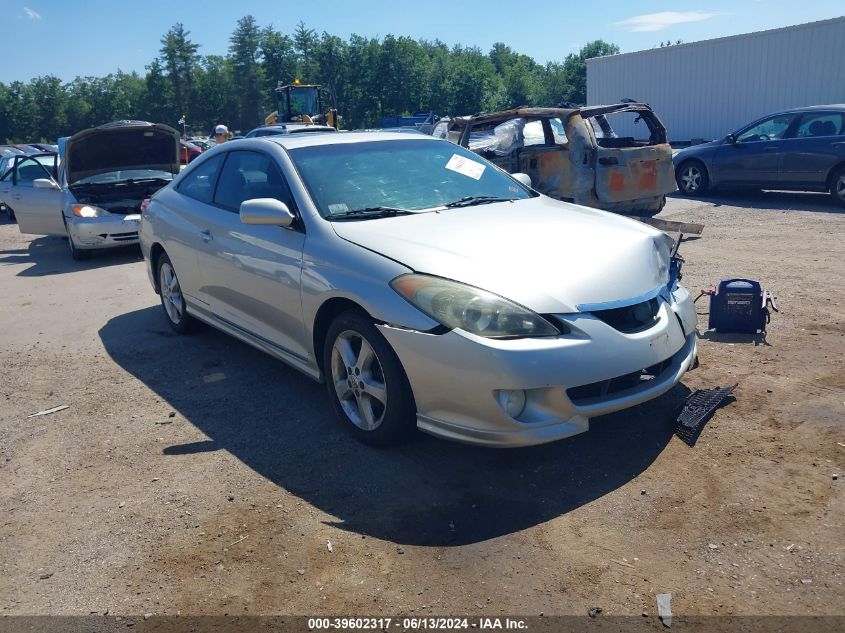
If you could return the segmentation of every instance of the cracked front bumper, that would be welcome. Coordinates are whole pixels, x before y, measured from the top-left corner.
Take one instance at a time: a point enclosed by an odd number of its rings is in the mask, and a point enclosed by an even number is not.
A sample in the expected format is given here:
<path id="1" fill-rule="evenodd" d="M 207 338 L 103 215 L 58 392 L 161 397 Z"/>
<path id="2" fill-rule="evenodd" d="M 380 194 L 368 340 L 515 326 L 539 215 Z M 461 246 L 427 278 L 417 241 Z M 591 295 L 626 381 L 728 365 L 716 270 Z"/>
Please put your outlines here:
<path id="1" fill-rule="evenodd" d="M 421 430 L 447 439 L 488 446 L 514 447 L 545 443 L 565 438 L 589 430 L 589 419 L 643 403 L 670 390 L 694 364 L 697 351 L 695 323 L 689 319 L 688 294 L 681 288 L 667 300 L 662 298 L 656 324 L 642 332 L 626 333 L 617 330 L 590 314 L 557 315 L 573 330 L 571 334 L 554 338 L 504 340 L 486 339 L 456 329 L 440 336 L 383 325 L 379 328 L 395 350 L 408 376 L 417 406 L 417 425 Z M 657 368 L 655 376 L 594 397 L 576 397 L 568 392 L 574 388 L 633 375 L 646 368 Z M 496 395 L 503 390 L 524 390 L 526 403 L 522 412 L 512 418 L 504 409 Z"/>
<path id="2" fill-rule="evenodd" d="M 140 214 L 122 216 L 110 215 L 109 216 L 92 218 L 66 217 L 66 224 L 69 235 L 78 249 L 97 249 L 124 246 L 138 243 L 138 235 Z"/>

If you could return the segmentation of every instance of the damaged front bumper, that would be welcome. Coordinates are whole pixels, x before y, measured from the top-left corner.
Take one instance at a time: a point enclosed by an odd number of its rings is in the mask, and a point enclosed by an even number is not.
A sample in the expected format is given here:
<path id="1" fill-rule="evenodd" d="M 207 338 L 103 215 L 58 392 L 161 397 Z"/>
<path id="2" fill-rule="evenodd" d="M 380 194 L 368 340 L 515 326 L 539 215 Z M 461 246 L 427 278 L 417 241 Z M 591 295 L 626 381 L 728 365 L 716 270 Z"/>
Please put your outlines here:
<path id="1" fill-rule="evenodd" d="M 670 390 L 694 364 L 697 351 L 695 314 L 689 294 L 682 288 L 662 293 L 655 323 L 643 331 L 627 333 L 617 330 L 590 313 L 555 315 L 571 332 L 556 338 L 500 340 L 483 338 L 459 330 L 437 335 L 383 325 L 379 328 L 395 350 L 408 376 L 416 400 L 418 429 L 448 439 L 486 446 L 513 447 L 547 443 L 589 430 L 589 418 L 641 404 Z M 504 394 L 516 393 L 525 400 L 521 411 L 508 410 Z"/>
<path id="2" fill-rule="evenodd" d="M 75 247 L 79 249 L 98 249 L 137 244 L 139 240 L 139 229 L 140 215 L 136 214 L 121 216 L 110 214 L 108 216 L 91 218 L 66 217 L 66 224 L 69 236 L 73 241 Z"/>

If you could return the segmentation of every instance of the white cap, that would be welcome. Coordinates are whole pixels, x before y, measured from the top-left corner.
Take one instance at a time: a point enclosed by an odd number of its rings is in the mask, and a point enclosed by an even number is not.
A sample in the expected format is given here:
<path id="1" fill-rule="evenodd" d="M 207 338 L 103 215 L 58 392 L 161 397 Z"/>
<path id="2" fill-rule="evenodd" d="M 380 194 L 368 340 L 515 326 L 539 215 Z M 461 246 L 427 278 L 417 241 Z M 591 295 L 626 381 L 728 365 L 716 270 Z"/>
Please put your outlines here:
<path id="1" fill-rule="evenodd" d="M 215 135 L 222 134 L 228 134 L 228 128 L 224 125 L 220 124 L 222 125 L 217 125 L 215 128 Z"/>

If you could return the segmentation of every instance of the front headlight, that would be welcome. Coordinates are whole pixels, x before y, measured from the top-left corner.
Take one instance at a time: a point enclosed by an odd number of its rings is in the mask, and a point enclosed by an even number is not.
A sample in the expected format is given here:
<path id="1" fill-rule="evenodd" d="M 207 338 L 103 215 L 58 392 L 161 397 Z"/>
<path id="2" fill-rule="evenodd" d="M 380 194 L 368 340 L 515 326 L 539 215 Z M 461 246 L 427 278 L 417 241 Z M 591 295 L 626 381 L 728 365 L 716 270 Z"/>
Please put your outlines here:
<path id="1" fill-rule="evenodd" d="M 95 206 L 83 204 L 72 205 L 72 211 L 75 216 L 83 218 L 91 218 L 100 217 L 108 213 L 106 210 Z"/>
<path id="2" fill-rule="evenodd" d="M 458 328 L 483 337 L 492 338 L 543 337 L 560 335 L 560 331 L 536 313 L 506 299 L 480 289 L 442 278 L 418 274 L 408 274 L 396 278 L 390 282 L 391 287 L 413 305 L 430 317 L 450 329 Z"/>

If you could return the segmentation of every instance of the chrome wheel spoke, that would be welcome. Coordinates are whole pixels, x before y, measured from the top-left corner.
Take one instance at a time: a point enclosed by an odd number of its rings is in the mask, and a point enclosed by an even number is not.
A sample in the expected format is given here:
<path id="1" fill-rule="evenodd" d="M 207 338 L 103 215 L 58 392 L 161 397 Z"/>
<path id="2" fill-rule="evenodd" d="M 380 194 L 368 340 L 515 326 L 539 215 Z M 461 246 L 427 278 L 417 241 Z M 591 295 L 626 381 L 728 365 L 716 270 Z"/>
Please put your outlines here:
<path id="1" fill-rule="evenodd" d="M 350 399 L 354 397 L 354 392 L 350 387 L 347 378 L 342 378 L 339 380 L 335 380 L 334 384 L 336 392 L 338 397 L 341 401 Z"/>
<path id="2" fill-rule="evenodd" d="M 356 355 L 352 347 L 350 339 L 345 337 L 339 337 L 335 343 L 334 348 L 343 364 L 348 368 L 354 367 L 356 364 Z"/>
<path id="3" fill-rule="evenodd" d="M 365 430 L 371 430 L 375 428 L 378 421 L 373 410 L 372 401 L 368 395 L 364 394 L 357 398 L 358 411 L 359 411 L 361 418 L 361 427 Z"/>
<path id="4" fill-rule="evenodd" d="M 368 342 L 362 338 L 361 341 L 361 345 L 357 360 L 355 367 L 363 373 L 365 370 L 369 369 L 375 357 L 374 351 Z"/>
<path id="5" fill-rule="evenodd" d="M 363 392 L 368 396 L 376 400 L 383 405 L 385 405 L 387 400 L 385 384 L 376 382 L 372 377 L 367 377 L 361 381 Z"/>

